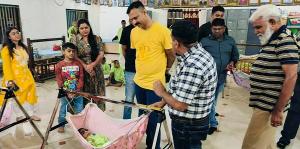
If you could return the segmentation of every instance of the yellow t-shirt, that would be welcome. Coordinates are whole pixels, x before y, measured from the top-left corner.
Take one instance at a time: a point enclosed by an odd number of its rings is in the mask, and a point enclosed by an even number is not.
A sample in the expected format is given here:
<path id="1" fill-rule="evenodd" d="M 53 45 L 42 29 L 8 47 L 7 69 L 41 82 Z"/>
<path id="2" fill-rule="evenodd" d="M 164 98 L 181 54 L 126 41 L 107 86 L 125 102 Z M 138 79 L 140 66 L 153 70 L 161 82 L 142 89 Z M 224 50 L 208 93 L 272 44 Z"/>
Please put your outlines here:
<path id="1" fill-rule="evenodd" d="M 134 78 L 134 82 L 141 87 L 146 89 L 153 90 L 153 81 L 159 80 L 165 84 L 165 72 L 167 64 L 167 58 L 165 53 L 165 49 L 172 49 L 172 45 L 171 34 L 170 30 L 166 27 L 156 22 L 154 22 L 151 27 L 146 30 L 136 27 L 132 30 L 131 35 L 131 48 L 136 50 L 136 73 Z"/>

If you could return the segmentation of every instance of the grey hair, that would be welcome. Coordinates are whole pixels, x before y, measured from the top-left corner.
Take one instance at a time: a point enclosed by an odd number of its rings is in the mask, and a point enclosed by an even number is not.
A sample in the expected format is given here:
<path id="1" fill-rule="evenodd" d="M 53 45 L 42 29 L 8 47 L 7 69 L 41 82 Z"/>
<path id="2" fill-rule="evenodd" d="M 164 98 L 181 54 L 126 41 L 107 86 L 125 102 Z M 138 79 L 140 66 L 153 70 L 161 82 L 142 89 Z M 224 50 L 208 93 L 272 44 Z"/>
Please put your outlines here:
<path id="1" fill-rule="evenodd" d="M 258 19 L 262 18 L 263 20 L 268 21 L 271 19 L 274 19 L 276 21 L 280 21 L 281 17 L 281 10 L 276 6 L 272 4 L 266 4 L 268 5 L 263 5 L 257 8 L 257 10 L 253 13 L 249 19 L 249 20 L 251 23 Z"/>

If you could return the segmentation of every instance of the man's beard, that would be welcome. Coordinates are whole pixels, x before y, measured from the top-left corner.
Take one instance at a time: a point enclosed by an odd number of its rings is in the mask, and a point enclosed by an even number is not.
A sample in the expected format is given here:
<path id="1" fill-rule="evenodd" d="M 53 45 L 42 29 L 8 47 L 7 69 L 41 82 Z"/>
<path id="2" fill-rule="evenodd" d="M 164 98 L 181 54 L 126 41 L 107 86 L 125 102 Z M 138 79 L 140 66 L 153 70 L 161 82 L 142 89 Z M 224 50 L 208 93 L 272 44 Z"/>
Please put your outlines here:
<path id="1" fill-rule="evenodd" d="M 274 32 L 271 28 L 270 25 L 268 25 L 266 30 L 264 34 L 257 34 L 258 38 L 259 38 L 260 42 L 262 45 L 266 45 Z"/>

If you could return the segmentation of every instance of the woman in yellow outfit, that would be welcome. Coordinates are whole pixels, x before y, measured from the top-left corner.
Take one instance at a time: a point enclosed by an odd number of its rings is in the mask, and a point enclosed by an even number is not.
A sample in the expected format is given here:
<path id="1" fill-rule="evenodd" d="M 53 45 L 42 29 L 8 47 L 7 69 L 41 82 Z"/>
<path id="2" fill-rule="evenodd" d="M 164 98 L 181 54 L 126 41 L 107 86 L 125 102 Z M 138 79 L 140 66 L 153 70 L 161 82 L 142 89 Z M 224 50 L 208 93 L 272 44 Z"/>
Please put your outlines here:
<path id="1" fill-rule="evenodd" d="M 31 116 L 31 120 L 39 121 L 42 119 L 32 114 L 35 112 L 34 107 L 36 105 L 37 101 L 36 89 L 35 82 L 31 73 L 28 67 L 28 62 L 29 58 L 26 46 L 22 43 L 21 38 L 21 34 L 17 28 L 13 27 L 8 29 L 6 33 L 6 41 L 3 45 L 1 52 L 2 61 L 3 65 L 3 75 L 2 86 L 6 86 L 8 81 L 13 81 L 19 88 L 19 90 L 15 92 L 16 96 L 18 100 L 24 107 L 28 111 Z M 4 92 L 1 92 L 0 97 L 0 105 L 2 105 L 4 98 Z"/>

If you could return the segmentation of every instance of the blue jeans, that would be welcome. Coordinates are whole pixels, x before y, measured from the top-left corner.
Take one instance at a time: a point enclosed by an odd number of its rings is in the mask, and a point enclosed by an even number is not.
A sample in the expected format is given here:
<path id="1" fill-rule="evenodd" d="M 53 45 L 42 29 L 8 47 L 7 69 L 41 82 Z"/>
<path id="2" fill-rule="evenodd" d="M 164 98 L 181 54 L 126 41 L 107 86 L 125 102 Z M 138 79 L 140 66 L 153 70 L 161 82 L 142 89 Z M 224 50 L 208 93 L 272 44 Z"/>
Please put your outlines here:
<path id="1" fill-rule="evenodd" d="M 137 103 L 147 105 L 153 104 L 153 103 L 161 101 L 161 97 L 157 96 L 152 90 L 145 89 L 135 84 L 135 88 Z M 160 122 L 159 115 L 160 114 L 154 111 L 150 114 L 146 132 L 147 136 L 146 141 L 147 149 L 151 149 L 154 139 L 155 132 L 157 124 L 158 123 Z M 160 130 L 159 132 L 155 149 L 160 149 Z M 143 114 L 144 111 L 143 110 L 139 110 L 139 115 Z"/>
<path id="2" fill-rule="evenodd" d="M 60 97 L 61 104 L 59 113 L 58 122 L 59 123 L 65 122 L 66 121 L 65 117 L 66 115 L 67 105 L 69 106 L 71 105 L 68 105 L 68 102 L 66 97 L 62 97 L 61 99 Z M 76 111 L 74 111 L 76 114 L 81 112 L 83 109 L 83 98 L 80 96 L 76 97 L 73 100 L 74 106 L 74 110 Z"/>
<path id="3" fill-rule="evenodd" d="M 286 118 L 282 132 L 281 131 L 282 136 L 280 139 L 280 141 L 285 143 L 288 144 L 289 144 L 291 139 L 294 139 L 297 133 L 300 123 L 300 77 L 299 75 L 294 90 L 294 94 L 291 99 L 290 109 L 289 110 Z"/>
<path id="4" fill-rule="evenodd" d="M 218 125 L 218 122 L 215 115 L 216 113 L 215 109 L 217 104 L 218 96 L 221 91 L 223 91 L 224 87 L 224 84 L 226 83 L 222 82 L 218 82 L 217 85 L 215 93 L 215 98 L 213 102 L 213 104 L 211 108 L 211 111 L 209 115 L 210 119 L 209 117 L 210 120 L 209 121 L 210 127 L 215 127 L 215 129 Z"/>
<path id="5" fill-rule="evenodd" d="M 133 80 L 135 74 L 136 73 L 132 72 L 125 71 L 125 97 L 126 95 L 125 101 L 132 102 L 134 101 L 135 91 L 135 84 Z M 132 108 L 127 106 L 125 106 L 124 109 L 123 115 L 123 119 L 131 119 Z"/>
<path id="6" fill-rule="evenodd" d="M 183 118 L 176 116 L 170 115 L 170 116 L 172 120 L 172 132 L 174 144 L 174 148 L 177 149 L 201 149 L 202 144 L 201 141 L 206 139 L 209 127 L 209 115 L 204 118 L 198 119 L 191 119 Z"/>

